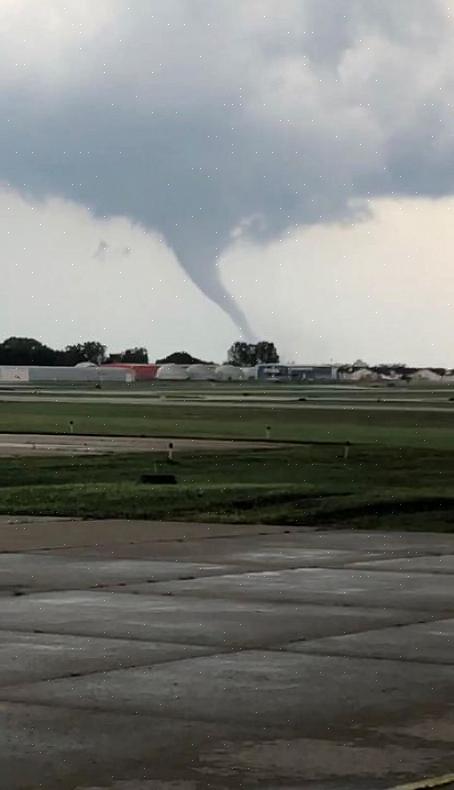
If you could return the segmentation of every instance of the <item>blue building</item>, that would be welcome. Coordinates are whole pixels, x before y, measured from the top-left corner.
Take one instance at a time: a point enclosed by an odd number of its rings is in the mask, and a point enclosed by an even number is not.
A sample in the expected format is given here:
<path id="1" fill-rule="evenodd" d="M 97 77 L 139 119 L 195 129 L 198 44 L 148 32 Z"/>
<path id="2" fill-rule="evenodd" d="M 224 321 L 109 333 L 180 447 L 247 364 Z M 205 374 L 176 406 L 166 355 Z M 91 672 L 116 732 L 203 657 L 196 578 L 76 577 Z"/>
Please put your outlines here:
<path id="1" fill-rule="evenodd" d="M 259 364 L 256 369 L 258 380 L 274 381 L 295 382 L 332 381 L 337 379 L 338 368 L 331 365 L 288 365 L 268 363 L 266 364 Z"/>

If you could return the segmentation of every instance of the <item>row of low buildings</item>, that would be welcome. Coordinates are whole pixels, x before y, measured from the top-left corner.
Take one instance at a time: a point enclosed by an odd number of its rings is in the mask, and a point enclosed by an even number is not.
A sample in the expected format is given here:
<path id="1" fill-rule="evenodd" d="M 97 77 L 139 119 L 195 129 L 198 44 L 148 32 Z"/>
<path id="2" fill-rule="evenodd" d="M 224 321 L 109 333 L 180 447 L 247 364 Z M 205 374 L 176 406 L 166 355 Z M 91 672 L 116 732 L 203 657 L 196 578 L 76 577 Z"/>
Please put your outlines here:
<path id="1" fill-rule="evenodd" d="M 393 366 L 383 365 L 373 367 L 365 366 L 339 366 L 337 373 L 337 379 L 341 381 L 363 383 L 387 383 L 391 384 L 396 383 L 422 383 L 447 384 L 454 383 L 454 371 L 450 369 L 440 368 L 427 368 L 409 367 L 402 365 Z"/>
<path id="2" fill-rule="evenodd" d="M 167 364 L 166 365 L 115 363 L 98 366 L 90 363 L 83 363 L 72 367 L 14 366 L 0 366 L 0 383 L 92 383 L 101 385 L 103 383 L 132 383 L 136 381 L 216 381 L 221 382 L 250 381 L 299 383 L 310 382 L 354 382 L 358 383 L 405 382 L 454 383 L 454 371 L 437 368 L 409 368 L 405 366 L 379 366 L 375 367 L 331 365 L 262 364 L 248 368 L 241 368 L 226 364 L 221 366 L 201 364 L 185 365 Z"/>
<path id="3" fill-rule="evenodd" d="M 83 363 L 74 367 L 42 366 L 0 366 L 0 384 L 55 383 L 92 383 L 97 384 L 110 383 L 124 383 L 129 384 L 135 381 L 150 381 L 154 380 L 173 381 L 191 380 L 196 381 L 239 381 L 249 377 L 239 368 L 229 365 L 218 366 L 197 364 L 188 366 L 176 365 L 135 364 L 119 363 L 98 366 L 88 363 Z"/>
<path id="4" fill-rule="evenodd" d="M 72 367 L 47 366 L 0 366 L 0 384 L 55 383 L 99 383 L 106 382 L 131 383 L 136 379 L 133 372 L 115 368 L 107 368 L 83 364 Z"/>
<path id="5" fill-rule="evenodd" d="M 166 365 L 157 369 L 155 378 L 165 380 L 218 380 L 225 381 L 252 380 L 292 383 L 320 383 L 347 382 L 368 384 L 383 383 L 454 383 L 454 371 L 441 368 L 421 368 L 402 366 L 391 366 L 381 365 L 376 367 L 339 365 L 260 364 L 249 368 L 240 368 L 229 365 L 218 366 L 198 365 L 188 366 Z"/>
<path id="6" fill-rule="evenodd" d="M 72 367 L 12 366 L 0 366 L 0 383 L 98 383 L 111 382 L 127 383 L 156 380 L 167 381 L 213 381 L 228 382 L 257 380 L 262 381 L 301 381 L 322 380 L 331 381 L 336 379 L 336 369 L 331 366 L 313 366 L 261 364 L 254 367 L 242 368 L 227 364 L 218 366 L 203 364 L 184 365 L 168 364 L 167 365 L 115 363 L 98 366 L 87 362 Z"/>
<path id="7" fill-rule="evenodd" d="M 426 368 L 408 367 L 404 365 L 389 366 L 385 365 L 370 367 L 364 364 L 358 365 L 271 365 L 259 365 L 255 368 L 253 377 L 262 380 L 270 380 L 290 382 L 352 382 L 368 384 L 379 383 L 425 383 L 454 383 L 454 370 L 439 368 Z"/>

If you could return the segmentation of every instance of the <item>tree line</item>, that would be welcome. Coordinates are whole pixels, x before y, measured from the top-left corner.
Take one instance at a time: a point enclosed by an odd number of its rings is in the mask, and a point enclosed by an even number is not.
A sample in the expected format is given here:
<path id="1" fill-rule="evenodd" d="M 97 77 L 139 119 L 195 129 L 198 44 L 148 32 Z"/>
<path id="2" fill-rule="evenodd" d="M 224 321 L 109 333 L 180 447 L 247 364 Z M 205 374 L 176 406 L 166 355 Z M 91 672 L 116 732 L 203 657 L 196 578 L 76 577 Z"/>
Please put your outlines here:
<path id="1" fill-rule="evenodd" d="M 238 341 L 232 345 L 228 352 L 228 362 L 233 365 L 243 367 L 254 367 L 258 364 L 278 364 L 280 360 L 279 355 L 273 342 L 266 341 L 262 341 L 255 343 L 249 343 Z"/>
<path id="2" fill-rule="evenodd" d="M 0 344 L 0 365 L 47 366 L 73 366 L 85 362 L 100 364 L 111 362 L 148 363 L 148 354 L 146 348 L 132 348 L 111 356 L 107 356 L 107 347 L 98 341 L 88 341 L 67 346 L 63 349 L 54 349 L 33 338 L 19 337 L 9 337 Z"/>
<path id="3" fill-rule="evenodd" d="M 0 343 L 0 365 L 27 366 L 72 366 L 85 362 L 97 364 L 114 363 L 147 364 L 149 360 L 147 349 L 143 347 L 134 347 L 116 354 L 107 355 L 107 347 L 98 341 L 90 341 L 66 346 L 62 349 L 54 349 L 33 338 L 19 337 L 10 337 Z M 236 366 L 251 367 L 261 363 L 279 363 L 279 357 L 274 342 L 262 341 L 254 344 L 236 341 L 228 351 L 228 362 Z M 157 364 L 175 364 L 188 365 L 200 363 L 209 364 L 186 352 L 174 352 L 166 357 L 157 360 Z"/>

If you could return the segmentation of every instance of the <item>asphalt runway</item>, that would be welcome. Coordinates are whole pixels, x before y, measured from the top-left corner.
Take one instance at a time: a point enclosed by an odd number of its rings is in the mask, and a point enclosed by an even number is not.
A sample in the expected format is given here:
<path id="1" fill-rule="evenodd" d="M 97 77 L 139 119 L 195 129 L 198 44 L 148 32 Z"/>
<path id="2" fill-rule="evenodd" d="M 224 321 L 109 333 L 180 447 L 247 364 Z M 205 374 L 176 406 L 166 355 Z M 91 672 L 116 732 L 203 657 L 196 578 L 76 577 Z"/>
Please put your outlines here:
<path id="1" fill-rule="evenodd" d="M 238 451 L 242 449 L 250 449 L 280 446 L 275 443 L 226 440 L 158 438 L 95 436 L 63 435 L 21 434 L 0 434 L 0 456 L 51 455 L 90 455 L 116 453 L 147 452 L 160 452 L 167 453 L 171 441 L 175 453 L 199 451 L 213 452 Z"/>
<path id="2" fill-rule="evenodd" d="M 371 392 L 362 397 L 354 393 L 350 397 L 345 388 L 338 393 L 335 389 L 329 397 L 322 391 L 301 390 L 291 394 L 282 391 L 249 393 L 247 398 L 244 393 L 232 392 L 212 392 L 205 389 L 171 392 L 159 389 L 149 393 L 137 391 L 127 392 L 121 391 L 57 390 L 38 389 L 34 391 L 26 390 L 22 391 L 3 389 L 0 393 L 0 403 L 91 404 L 168 407 L 182 406 L 202 409 L 208 407 L 247 409 L 272 409 L 306 411 L 354 411 L 379 412 L 384 411 L 420 413 L 454 413 L 454 398 L 449 397 L 454 390 L 421 393 L 421 397 L 415 397 L 414 391 L 410 397 L 403 394 L 398 397 L 384 389 Z"/>
<path id="3" fill-rule="evenodd" d="M 454 536 L 416 533 L 373 533 L 244 526 L 1 517 L 0 530 L 0 785 L 11 790 L 224 790 L 379 790 L 430 777 L 444 777 L 444 787 L 454 769 L 452 742 L 454 735 Z"/>
<path id="4" fill-rule="evenodd" d="M 364 411 L 368 412 L 383 411 L 425 413 L 447 413 L 454 414 L 454 403 L 447 405 L 441 404 L 438 400 L 424 405 L 410 401 L 393 403 L 389 401 L 385 402 L 357 403 L 353 401 L 346 403 L 340 400 L 328 403 L 324 400 L 313 402 L 303 401 L 295 402 L 277 401 L 269 399 L 259 400 L 242 400 L 180 399 L 130 398 L 95 396 L 91 397 L 81 396 L 76 398 L 72 397 L 22 396 L 0 397 L 0 402 L 48 403 L 61 404 L 73 403 L 123 405 L 166 407 L 187 406 L 204 409 L 208 406 L 216 408 L 259 409 L 266 409 L 318 411 Z"/>

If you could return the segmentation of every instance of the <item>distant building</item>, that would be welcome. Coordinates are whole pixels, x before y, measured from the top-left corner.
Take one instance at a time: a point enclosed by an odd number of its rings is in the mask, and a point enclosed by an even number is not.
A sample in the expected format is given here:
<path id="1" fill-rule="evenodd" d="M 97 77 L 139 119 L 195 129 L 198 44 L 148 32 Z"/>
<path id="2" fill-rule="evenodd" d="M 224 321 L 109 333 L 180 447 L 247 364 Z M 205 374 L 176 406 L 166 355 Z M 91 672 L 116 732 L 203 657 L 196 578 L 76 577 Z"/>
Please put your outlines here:
<path id="1" fill-rule="evenodd" d="M 28 367 L 20 366 L 21 367 L 9 366 L 2 366 L 0 369 L 0 382 L 9 383 L 27 383 L 29 380 L 29 371 Z"/>
<path id="2" fill-rule="evenodd" d="M 380 376 L 374 369 L 352 366 L 343 366 L 339 369 L 338 376 L 339 380 L 343 381 L 358 382 L 365 382 L 380 381 Z"/>
<path id="3" fill-rule="evenodd" d="M 215 380 L 216 377 L 215 372 L 216 369 L 214 365 L 202 364 L 192 364 L 187 367 L 187 375 L 190 380 L 201 381 L 206 381 Z"/>
<path id="4" fill-rule="evenodd" d="M 118 369 L 122 369 L 133 373 L 136 381 L 148 381 L 153 380 L 156 378 L 159 366 L 155 364 L 143 363 L 133 363 L 111 362 L 110 363 L 106 363 L 102 366 L 103 368 Z"/>
<path id="5" fill-rule="evenodd" d="M 96 383 L 109 382 L 116 382 L 131 383 L 136 379 L 133 371 L 120 369 L 99 367 L 91 364 L 87 365 L 78 365 L 73 367 L 43 366 L 31 366 L 18 368 L 10 366 L 0 366 L 0 381 L 14 383 L 63 383 L 92 382 Z"/>
<path id="6" fill-rule="evenodd" d="M 338 376 L 340 381 L 361 382 L 381 382 L 391 384 L 399 382 L 405 383 L 412 382 L 419 382 L 448 383 L 447 371 L 443 368 L 421 368 L 409 367 L 399 364 L 397 365 L 380 365 L 372 367 L 361 367 L 344 365 L 339 367 Z"/>
<path id="7" fill-rule="evenodd" d="M 221 381 L 238 381 L 243 379 L 244 375 L 242 369 L 238 367 L 229 364 L 225 364 L 217 367 L 215 371 L 216 380 Z"/>
<path id="8" fill-rule="evenodd" d="M 274 364 L 259 364 L 256 369 L 257 371 L 257 378 L 260 380 L 293 382 L 332 381 L 337 379 L 337 372 L 338 368 L 331 365 L 293 365 Z"/>
<path id="9" fill-rule="evenodd" d="M 175 381 L 179 381 L 188 379 L 187 367 L 182 365 L 172 364 L 164 364 L 158 368 L 156 376 L 156 380 Z"/>
<path id="10" fill-rule="evenodd" d="M 420 369 L 413 373 L 410 377 L 412 381 L 420 381 L 437 382 L 441 382 L 443 377 L 440 373 L 435 370 L 431 369 Z"/>
<path id="11" fill-rule="evenodd" d="M 257 367 L 255 366 L 249 367 L 242 367 L 240 368 L 242 375 L 243 379 L 248 380 L 256 380 L 257 378 Z"/>

